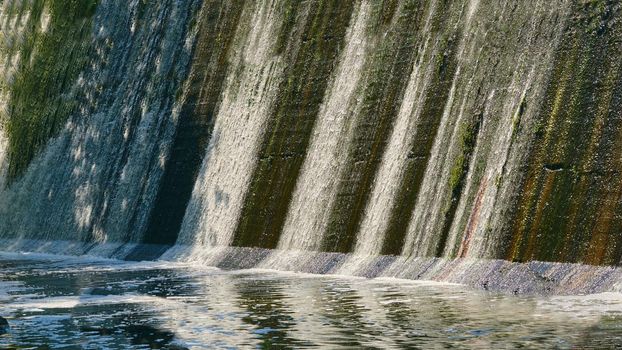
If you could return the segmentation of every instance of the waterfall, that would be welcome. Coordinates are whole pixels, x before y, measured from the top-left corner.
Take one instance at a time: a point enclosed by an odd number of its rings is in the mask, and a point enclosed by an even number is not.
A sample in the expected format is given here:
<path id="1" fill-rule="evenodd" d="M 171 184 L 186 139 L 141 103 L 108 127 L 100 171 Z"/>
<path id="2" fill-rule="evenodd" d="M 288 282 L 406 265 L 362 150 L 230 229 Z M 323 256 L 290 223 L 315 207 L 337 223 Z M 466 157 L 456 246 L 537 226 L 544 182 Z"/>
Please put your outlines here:
<path id="1" fill-rule="evenodd" d="M 261 139 L 264 134 L 269 111 L 276 97 L 276 87 L 280 84 L 283 68 L 282 61 L 276 54 L 274 37 L 278 36 L 281 25 L 280 20 L 282 16 L 279 5 L 272 1 L 261 1 L 256 4 L 249 3 L 242 16 L 248 18 L 248 32 L 240 31 L 233 41 L 241 46 L 231 49 L 235 57 L 231 58 L 229 79 L 223 92 L 221 104 L 215 120 L 214 131 L 206 152 L 203 166 L 196 182 L 181 232 L 181 241 L 208 245 L 226 246 L 232 243 L 236 223 L 239 216 L 252 174 L 257 162 Z"/>
<path id="2" fill-rule="evenodd" d="M 351 120 L 360 108 L 357 104 L 357 87 L 362 76 L 367 52 L 367 44 L 365 37 L 370 19 L 370 3 L 361 3 L 352 20 L 352 25 L 347 35 L 345 48 L 331 87 L 327 90 L 324 103 L 321 108 L 309 148 L 292 201 L 279 245 L 280 250 L 320 250 L 320 242 L 317 238 L 326 230 L 337 184 L 337 180 L 347 160 L 347 154 L 341 151 L 353 137 L 352 133 Z"/>
<path id="3" fill-rule="evenodd" d="M 0 5 L 0 240 L 12 249 L 91 254 L 119 258 L 177 259 L 218 266 L 253 267 L 372 276 L 411 277 L 427 273 L 446 276 L 452 268 L 467 272 L 470 261 L 534 261 L 618 265 L 622 259 L 622 245 L 618 233 L 622 226 L 621 132 L 622 128 L 622 64 L 616 59 L 622 52 L 622 6 L 615 1 L 515 0 L 498 3 L 481 0 L 287 1 L 283 0 L 223 1 L 210 0 L 140 1 L 87 0 L 80 2 L 33 0 L 5 0 Z"/>
<path id="4" fill-rule="evenodd" d="M 377 255 L 383 251 L 384 238 L 399 191 L 399 183 L 405 172 L 405 162 L 409 159 L 410 141 L 410 137 L 416 130 L 416 124 L 421 114 L 425 90 L 433 73 L 434 65 L 429 62 L 430 58 L 436 56 L 439 52 L 433 52 L 438 45 L 429 35 L 431 27 L 431 17 L 436 15 L 437 5 L 434 0 L 430 6 L 429 13 L 426 17 L 422 32 L 425 36 L 420 44 L 419 59 L 413 68 L 396 120 L 395 125 L 388 142 L 387 150 L 383 157 L 377 176 L 360 230 L 355 250 L 356 253 Z"/>
<path id="5" fill-rule="evenodd" d="M 521 126 L 521 120 L 528 123 L 535 116 L 526 115 L 525 101 L 537 100 L 540 90 L 529 86 L 529 81 L 535 79 L 542 80 L 546 72 L 564 23 L 552 23 L 557 13 L 563 13 L 564 8 L 531 7 L 532 17 L 516 18 L 517 26 L 509 31 L 522 31 L 521 43 L 512 43 L 518 50 L 510 50 L 513 54 L 509 57 L 496 52 L 486 52 L 485 42 L 498 40 L 488 36 L 500 36 L 496 31 L 471 28 L 465 32 L 482 32 L 481 37 L 465 38 L 458 56 L 459 62 L 469 62 L 470 66 L 461 66 L 459 70 L 462 77 L 456 76 L 454 98 L 456 103 L 446 105 L 441 124 L 424 178 L 418 203 L 423 201 L 426 205 L 416 206 L 408 232 L 405 254 L 424 256 L 430 254 L 442 255 L 444 251 L 451 256 L 458 253 L 454 247 L 480 239 L 499 222 L 487 222 L 480 217 L 482 211 L 493 209 L 482 204 L 494 199 L 496 192 L 505 190 L 502 185 L 511 186 L 504 178 L 515 174 L 505 174 L 503 167 L 518 166 L 506 160 L 507 155 L 497 154 L 498 150 L 512 146 L 513 138 L 520 138 L 527 129 L 513 130 Z M 495 62 L 497 59 L 515 63 L 508 66 L 508 72 L 497 71 L 489 73 L 489 78 L 481 74 L 489 67 L 478 62 Z M 513 8 L 507 6 L 496 9 L 501 17 Z M 475 144 L 470 147 L 464 142 L 465 138 L 474 138 Z M 511 201 L 504 203 L 493 203 L 498 211 Z M 464 256 L 468 249 L 465 245 L 459 253 Z M 472 213 L 464 212 L 466 204 L 472 209 Z M 477 135 L 469 135 L 477 124 Z M 460 241 L 456 238 L 463 235 L 469 235 Z M 539 75 L 534 77 L 536 63 Z M 476 91 L 487 91 L 476 96 Z M 524 95 L 528 89 L 531 96 Z M 482 176 L 487 171 L 489 176 Z M 474 118 L 479 121 L 468 120 Z"/>
<path id="6" fill-rule="evenodd" d="M 95 12 L 79 26 L 85 34 L 76 42 L 69 41 L 68 48 L 88 61 L 60 95 L 59 105 L 67 95 L 74 102 L 58 132 L 32 161 L 24 173 L 5 188 L 0 198 L 0 229 L 9 236 L 45 239 L 70 239 L 98 242 L 141 242 L 146 220 L 162 169 L 162 162 L 168 150 L 176 118 L 174 108 L 175 92 L 184 78 L 190 56 L 193 32 L 189 26 L 197 5 L 191 1 L 173 1 L 145 5 L 138 1 L 123 3 L 100 1 Z M 40 20 L 28 17 L 27 12 L 17 12 L 19 1 L 10 1 L 2 5 L 12 9 L 15 17 L 27 22 Z M 64 17 L 73 13 L 55 13 L 49 26 L 63 25 Z M 30 52 L 30 61 L 46 64 L 45 52 Z M 9 133 L 9 138 L 20 148 L 32 147 L 28 139 L 17 140 Z M 62 72 L 78 62 L 58 61 L 58 70 Z M 28 71 L 22 65 L 14 74 L 23 74 L 14 81 L 19 82 Z M 49 123 L 52 116 L 43 113 L 41 123 Z M 16 34 L 15 40 L 25 40 L 12 30 L 2 31 L 11 35 Z M 29 48 L 18 42 L 13 44 L 24 52 Z M 18 95 L 14 94 L 9 103 L 16 106 Z M 42 1 L 35 1 L 31 6 L 41 6 Z M 63 59 L 77 59 L 69 53 Z M 60 118 L 58 110 L 52 117 Z M 43 35 L 42 46 L 48 38 Z M 65 55 L 62 51 L 53 55 Z"/>

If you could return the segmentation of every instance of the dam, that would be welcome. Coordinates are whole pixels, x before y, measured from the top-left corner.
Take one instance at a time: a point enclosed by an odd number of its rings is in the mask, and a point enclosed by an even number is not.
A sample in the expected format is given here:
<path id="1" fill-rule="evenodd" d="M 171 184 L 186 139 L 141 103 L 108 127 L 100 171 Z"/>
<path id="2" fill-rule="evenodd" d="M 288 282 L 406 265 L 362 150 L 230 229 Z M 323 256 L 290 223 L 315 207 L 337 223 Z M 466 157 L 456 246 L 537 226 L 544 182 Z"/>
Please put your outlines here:
<path id="1" fill-rule="evenodd" d="M 499 293 L 505 298 L 562 298 L 622 291 L 622 83 L 622 4 L 614 0 L 388 0 L 378 1 L 356 0 L 161 0 L 0 0 L 0 251 L 4 252 L 0 264 L 18 276 L 32 261 L 19 253 L 47 262 L 72 256 L 114 266 L 158 266 L 158 270 L 207 268 L 210 287 L 217 280 L 236 286 L 243 271 L 278 271 L 275 284 L 297 295 L 295 273 L 306 283 L 303 295 L 323 286 L 312 278 L 405 280 L 467 286 L 480 293 Z M 310 344 L 281 339 L 261 346 L 305 347 Z M 0 272 L 0 303 L 3 299 L 3 279 L 17 283 L 10 274 Z M 372 341 L 349 346 L 381 346 Z M 130 335 L 137 328 L 118 328 Z M 89 267 L 83 260 L 71 266 Z M 215 293 L 226 300 L 226 290 Z"/>

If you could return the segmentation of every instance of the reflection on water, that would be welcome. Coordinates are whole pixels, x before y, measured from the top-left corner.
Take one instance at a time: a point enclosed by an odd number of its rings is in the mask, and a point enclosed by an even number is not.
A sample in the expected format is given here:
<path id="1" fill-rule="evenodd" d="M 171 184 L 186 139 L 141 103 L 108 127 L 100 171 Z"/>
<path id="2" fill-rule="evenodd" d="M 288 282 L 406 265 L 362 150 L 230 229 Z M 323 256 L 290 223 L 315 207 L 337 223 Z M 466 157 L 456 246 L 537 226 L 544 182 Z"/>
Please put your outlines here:
<path id="1" fill-rule="evenodd" d="M 0 336 L 0 348 L 133 349 L 242 348 L 426 348 L 615 348 L 622 345 L 622 296 L 613 293 L 579 297 L 518 297 L 472 290 L 462 286 L 421 282 L 287 274 L 258 270 L 233 272 L 166 263 L 135 263 L 43 257 L 0 255 L 0 314 L 9 320 L 11 332 Z"/>

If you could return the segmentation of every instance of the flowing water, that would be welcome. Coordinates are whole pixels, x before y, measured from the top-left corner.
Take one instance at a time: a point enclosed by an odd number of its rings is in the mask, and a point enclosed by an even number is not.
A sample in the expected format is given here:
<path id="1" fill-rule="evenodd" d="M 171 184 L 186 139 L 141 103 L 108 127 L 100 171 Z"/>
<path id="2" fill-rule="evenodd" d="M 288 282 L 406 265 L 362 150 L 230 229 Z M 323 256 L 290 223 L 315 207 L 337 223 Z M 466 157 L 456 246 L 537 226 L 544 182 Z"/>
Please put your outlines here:
<path id="1" fill-rule="evenodd" d="M 622 227 L 619 161 L 621 76 L 622 4 L 609 0 L 564 1 L 413 0 L 292 2 L 279 0 L 234 1 L 192 0 L 159 2 L 95 0 L 3 0 L 0 11 L 0 238 L 16 240 L 71 241 L 100 244 L 152 244 L 191 247 L 196 260 L 207 251 L 238 247 L 352 254 L 356 256 L 384 256 L 495 259 L 617 265 L 622 258 L 617 232 Z M 361 268 L 358 257 L 342 267 L 343 274 Z"/>
<path id="2" fill-rule="evenodd" d="M 455 347 L 579 347 L 603 340 L 603 347 L 616 345 L 616 307 L 622 279 L 622 93 L 622 2 L 615 0 L 318 0 L 300 1 L 278 0 L 0 0 L 0 251 L 72 255 L 156 263 L 15 261 L 5 255 L 0 273 L 0 312 L 9 315 L 13 334 L 0 338 L 6 344 L 67 343 L 160 346 L 162 342 L 242 347 L 284 344 L 295 346 Z M 393 282 L 385 279 L 429 280 L 442 284 Z M 552 296 L 606 293 L 593 298 Z M 298 273 L 286 275 L 258 270 Z"/>
<path id="3" fill-rule="evenodd" d="M 618 294 L 610 293 L 579 297 L 521 297 L 475 290 L 454 284 L 383 279 L 373 280 L 340 276 L 318 276 L 303 274 L 287 274 L 263 270 L 229 271 L 212 268 L 199 268 L 186 264 L 140 263 L 34 255 L 1 254 L 0 312 L 8 318 L 11 328 L 7 334 L 0 334 L 0 347 L 69 349 L 222 348 L 362 348 L 376 349 L 423 348 L 539 349 L 614 348 L 622 345 L 622 301 Z"/>

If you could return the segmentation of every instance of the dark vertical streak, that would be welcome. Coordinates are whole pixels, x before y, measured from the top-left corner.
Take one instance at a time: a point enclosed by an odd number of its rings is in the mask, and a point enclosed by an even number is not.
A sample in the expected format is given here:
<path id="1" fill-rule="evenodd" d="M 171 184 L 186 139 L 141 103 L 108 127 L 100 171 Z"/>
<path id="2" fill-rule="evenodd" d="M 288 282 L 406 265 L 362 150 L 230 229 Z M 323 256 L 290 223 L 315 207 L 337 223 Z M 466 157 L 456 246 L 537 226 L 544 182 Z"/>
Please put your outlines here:
<path id="1" fill-rule="evenodd" d="M 354 132 L 355 138 L 349 149 L 349 163 L 339 185 L 336 201 L 332 209 L 330 222 L 322 246 L 324 251 L 348 252 L 352 250 L 377 171 L 408 83 L 417 54 L 416 45 L 417 33 L 422 23 L 421 16 L 425 6 L 417 2 L 408 1 L 397 10 L 392 6 L 383 8 L 380 14 L 380 27 L 377 35 L 384 35 L 375 55 L 370 62 L 373 66 L 368 68 L 370 76 L 369 81 L 363 93 L 364 104 Z M 390 9 L 397 12 L 390 16 L 386 15 Z M 392 17 L 393 24 L 389 23 Z"/>
<path id="2" fill-rule="evenodd" d="M 309 4 L 311 13 L 306 17 L 301 16 L 305 21 L 300 39 L 300 46 L 286 72 L 286 76 L 281 86 L 274 111 L 268 122 L 266 135 L 259 154 L 259 163 L 254 174 L 234 239 L 234 245 L 273 248 L 277 245 L 300 170 L 304 160 L 314 125 L 329 81 L 344 42 L 346 32 L 353 9 L 353 1 L 330 0 Z"/>
<path id="3" fill-rule="evenodd" d="M 172 244 L 176 241 L 191 194 L 195 182 L 198 175 L 207 146 L 212 134 L 215 116 L 217 112 L 228 66 L 227 57 L 241 14 L 243 5 L 241 1 L 206 1 L 203 5 L 204 9 L 203 16 L 199 20 L 200 27 L 189 79 L 189 85 L 185 103 L 182 107 L 172 149 L 165 166 L 165 170 L 150 218 L 144 241 L 148 243 L 161 244 Z"/>
<path id="4" fill-rule="evenodd" d="M 402 251 L 408 227 L 431 155 L 431 149 L 435 140 L 457 67 L 456 57 L 457 53 L 457 42 L 455 38 L 460 36 L 456 35 L 444 43 L 444 47 L 439 50 L 439 56 L 435 61 L 439 63 L 431 83 L 427 90 L 423 108 L 413 136 L 413 145 L 408 155 L 408 163 L 397 194 L 397 198 L 390 217 L 382 249 L 382 254 L 393 255 L 399 255 Z M 444 19 L 437 25 L 446 25 Z"/>

